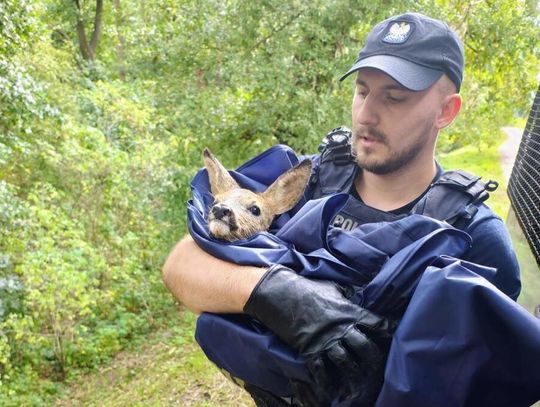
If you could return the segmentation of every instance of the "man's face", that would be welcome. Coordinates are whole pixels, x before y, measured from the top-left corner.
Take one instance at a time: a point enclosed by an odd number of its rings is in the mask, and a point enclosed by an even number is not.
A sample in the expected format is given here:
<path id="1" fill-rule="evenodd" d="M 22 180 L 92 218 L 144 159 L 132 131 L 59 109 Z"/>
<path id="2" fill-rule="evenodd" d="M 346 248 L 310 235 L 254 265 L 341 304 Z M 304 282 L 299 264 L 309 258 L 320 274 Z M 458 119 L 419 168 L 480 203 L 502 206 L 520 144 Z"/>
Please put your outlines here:
<path id="1" fill-rule="evenodd" d="M 437 84 L 426 90 L 418 92 L 411 91 L 405 88 L 388 76 L 380 71 L 372 69 L 361 69 L 358 73 L 352 107 L 353 147 L 355 151 L 358 165 L 364 170 L 378 174 L 387 174 L 396 171 L 409 164 L 422 159 L 433 159 L 433 151 L 437 133 L 435 122 L 440 106 L 440 96 L 436 88 Z"/>

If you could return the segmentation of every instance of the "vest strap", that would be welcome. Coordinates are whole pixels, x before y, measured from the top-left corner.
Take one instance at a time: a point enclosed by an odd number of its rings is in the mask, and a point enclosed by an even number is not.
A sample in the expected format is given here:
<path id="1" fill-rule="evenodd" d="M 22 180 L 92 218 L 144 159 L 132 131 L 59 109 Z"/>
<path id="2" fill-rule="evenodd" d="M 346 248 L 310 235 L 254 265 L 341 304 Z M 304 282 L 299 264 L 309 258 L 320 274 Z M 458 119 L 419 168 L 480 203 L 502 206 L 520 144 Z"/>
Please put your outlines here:
<path id="1" fill-rule="evenodd" d="M 438 180 L 434 182 L 427 194 L 410 212 L 417 213 L 432 217 L 436 219 L 445 221 L 455 226 L 459 223 L 470 221 L 478 211 L 478 206 L 483 202 L 489 198 L 489 193 L 497 189 L 498 183 L 491 180 L 485 183 L 481 181 L 481 178 L 462 170 L 453 170 L 444 172 Z"/>
<path id="2" fill-rule="evenodd" d="M 357 172 L 357 168 L 352 150 L 352 134 L 351 130 L 345 127 L 338 127 L 329 132 L 322 141 L 319 146 L 320 154 L 313 158 L 314 168 L 310 181 L 311 197 L 317 198 L 341 192 L 348 192 L 354 181 Z"/>
<path id="3" fill-rule="evenodd" d="M 327 134 L 320 144 L 318 149 L 322 154 L 322 161 L 331 161 L 338 166 L 343 166 L 347 165 L 351 162 L 354 162 L 354 156 L 352 150 L 352 133 L 350 129 L 342 126 L 334 129 Z"/>

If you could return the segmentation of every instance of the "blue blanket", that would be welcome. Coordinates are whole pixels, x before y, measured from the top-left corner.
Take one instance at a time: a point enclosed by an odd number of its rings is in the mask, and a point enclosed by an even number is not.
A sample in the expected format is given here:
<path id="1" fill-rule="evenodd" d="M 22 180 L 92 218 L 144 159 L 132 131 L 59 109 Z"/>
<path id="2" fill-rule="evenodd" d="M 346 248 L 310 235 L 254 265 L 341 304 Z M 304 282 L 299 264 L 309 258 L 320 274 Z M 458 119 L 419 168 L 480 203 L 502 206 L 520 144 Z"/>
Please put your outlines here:
<path id="1" fill-rule="evenodd" d="M 212 200 L 206 171 L 201 169 L 192 182 L 193 199 L 188 203 L 188 224 L 191 235 L 204 250 L 220 258 L 239 264 L 262 266 L 278 263 L 288 266 L 307 278 L 332 280 L 356 288 L 352 301 L 375 312 L 401 321 L 392 343 L 385 372 L 385 381 L 376 406 L 529 406 L 540 397 L 540 323 L 490 283 L 494 275 L 493 269 L 458 260 L 471 244 L 469 235 L 442 222 L 420 215 L 412 215 L 396 221 L 365 224 L 352 231 L 331 227 L 331 221 L 350 198 L 346 193 L 309 201 L 302 199 L 296 207 L 276 219 L 269 232 L 262 232 L 248 239 L 230 243 L 215 240 L 209 234 L 205 219 Z M 244 315 L 220 315 L 204 313 L 197 320 L 196 338 L 209 359 L 237 380 L 251 383 L 280 396 L 290 396 L 289 379 L 311 381 L 303 359 L 258 322 Z M 276 145 L 231 173 L 241 186 L 261 192 L 282 173 L 299 162 L 292 149 Z"/>

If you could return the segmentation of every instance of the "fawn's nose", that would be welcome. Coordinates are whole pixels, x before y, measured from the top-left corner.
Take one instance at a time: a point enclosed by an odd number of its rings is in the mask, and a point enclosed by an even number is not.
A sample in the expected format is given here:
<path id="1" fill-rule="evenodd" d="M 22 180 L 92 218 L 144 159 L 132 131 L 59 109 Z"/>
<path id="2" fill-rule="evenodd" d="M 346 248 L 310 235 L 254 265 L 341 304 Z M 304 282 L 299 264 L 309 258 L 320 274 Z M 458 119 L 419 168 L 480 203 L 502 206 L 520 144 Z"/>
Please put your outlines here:
<path id="1" fill-rule="evenodd" d="M 212 213 L 217 219 L 221 219 L 226 216 L 229 216 L 231 213 L 231 211 L 227 206 L 219 204 L 212 207 Z"/>

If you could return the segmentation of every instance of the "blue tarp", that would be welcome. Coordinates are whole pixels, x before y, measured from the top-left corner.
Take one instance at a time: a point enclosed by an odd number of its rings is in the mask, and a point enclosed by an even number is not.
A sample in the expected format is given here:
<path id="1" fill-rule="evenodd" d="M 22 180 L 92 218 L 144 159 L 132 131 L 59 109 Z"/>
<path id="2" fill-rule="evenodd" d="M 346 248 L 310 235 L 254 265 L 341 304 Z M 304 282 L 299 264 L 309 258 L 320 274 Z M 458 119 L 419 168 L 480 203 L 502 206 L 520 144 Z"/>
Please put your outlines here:
<path id="1" fill-rule="evenodd" d="M 376 406 L 528 406 L 540 398 L 540 323 L 490 283 L 495 270 L 458 260 L 471 244 L 469 235 L 444 223 L 421 215 L 412 215 L 396 221 L 365 224 L 352 231 L 331 227 L 330 223 L 349 198 L 348 194 L 338 194 L 307 202 L 303 199 L 294 209 L 276 219 L 270 230 L 241 241 L 230 243 L 218 241 L 209 236 L 205 219 L 212 200 L 206 172 L 202 169 L 192 181 L 193 198 L 188 204 L 188 224 L 191 235 L 204 250 L 220 258 L 240 264 L 263 266 L 278 263 L 288 266 L 307 278 L 326 279 L 358 287 L 352 301 L 377 313 L 401 320 L 392 343 L 385 372 L 385 380 Z M 259 323 L 244 315 L 221 315 L 202 313 L 197 322 L 196 338 L 208 358 L 235 377 L 281 396 L 290 395 L 289 379 L 311 381 L 302 358 Z M 231 173 L 241 186 L 258 191 L 264 190 L 275 178 L 298 162 L 296 155 L 286 146 L 275 146 Z"/>

